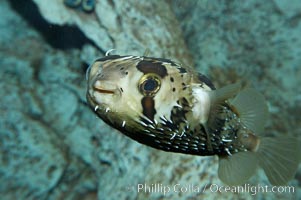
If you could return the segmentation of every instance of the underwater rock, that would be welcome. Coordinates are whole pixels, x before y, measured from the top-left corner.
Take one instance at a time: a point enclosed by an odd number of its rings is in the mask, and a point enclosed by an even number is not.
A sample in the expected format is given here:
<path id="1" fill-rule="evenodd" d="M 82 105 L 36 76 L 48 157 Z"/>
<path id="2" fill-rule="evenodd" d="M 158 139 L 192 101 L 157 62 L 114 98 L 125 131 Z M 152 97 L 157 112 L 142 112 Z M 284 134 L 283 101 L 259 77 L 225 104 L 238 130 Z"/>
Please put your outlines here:
<path id="1" fill-rule="evenodd" d="M 1 199 L 26 199 L 36 197 L 44 197 L 54 187 L 60 179 L 67 164 L 63 151 L 59 148 L 60 143 L 55 135 L 50 134 L 49 129 L 39 118 L 44 114 L 35 95 L 36 84 L 33 81 L 34 73 L 31 63 L 33 55 L 29 55 L 27 50 L 18 47 L 29 48 L 28 44 L 31 44 L 31 50 L 37 50 L 36 47 L 42 47 L 36 43 L 39 37 L 31 30 L 27 26 L 21 18 L 15 13 L 10 8 L 6 1 L 1 1 L 0 6 L 0 11 L 3 15 L 0 21 L 0 32 L 7 36 L 1 37 L 0 60 L 1 69 L 0 70 L 1 80 L 0 84 L 1 90 L 0 110 L 1 114 L 0 123 L 0 183 L 1 181 L 0 191 Z M 15 31 L 20 28 L 22 30 L 28 30 L 21 33 Z M 16 26 L 7 26 L 6 22 L 12 23 Z M 20 48 L 19 52 L 14 50 Z M 36 53 L 37 58 L 40 54 Z M 23 41 L 28 40 L 28 42 Z"/>
<path id="2" fill-rule="evenodd" d="M 274 0 L 275 3 L 278 9 L 285 15 L 290 18 L 291 17 L 296 17 L 300 16 L 301 12 L 301 5 L 299 0 L 284 1 L 282 0 Z"/>
<path id="3" fill-rule="evenodd" d="M 133 0 L 129 1 L 96 1 L 94 13 L 85 13 L 78 9 L 70 8 L 63 4 L 61 0 L 54 0 L 50 3 L 43 0 L 33 0 L 39 8 L 41 14 L 51 23 L 61 25 L 72 25 L 77 27 L 104 52 L 111 49 L 116 49 L 121 54 L 129 54 L 129 49 L 131 54 L 140 55 L 144 53 L 148 47 L 152 56 L 163 57 L 171 57 L 175 59 L 179 59 L 186 64 L 191 64 L 189 55 L 184 42 L 177 22 L 167 3 L 163 2 L 143 1 L 137 1 Z"/>

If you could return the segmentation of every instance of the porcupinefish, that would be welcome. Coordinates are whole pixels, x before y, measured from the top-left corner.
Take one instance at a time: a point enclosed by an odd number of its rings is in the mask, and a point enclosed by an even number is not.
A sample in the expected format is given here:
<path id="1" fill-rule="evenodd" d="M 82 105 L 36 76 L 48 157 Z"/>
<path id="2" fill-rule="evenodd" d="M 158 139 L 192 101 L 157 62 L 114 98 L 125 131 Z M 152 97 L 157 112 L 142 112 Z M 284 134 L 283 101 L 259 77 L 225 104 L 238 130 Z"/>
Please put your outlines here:
<path id="1" fill-rule="evenodd" d="M 294 138 L 286 135 L 275 137 L 264 137 L 262 133 L 268 113 L 268 109 L 263 96 L 254 89 L 245 87 L 238 83 L 229 85 L 218 90 L 207 77 L 177 63 L 167 59 L 142 56 L 133 56 L 107 55 L 94 61 L 87 71 L 87 78 L 88 82 L 87 97 L 88 103 L 95 113 L 105 122 L 117 130 L 140 143 L 165 151 L 204 156 L 218 155 L 219 159 L 218 176 L 225 183 L 229 185 L 238 185 L 244 183 L 254 174 L 258 165 L 263 169 L 272 185 L 283 185 L 293 178 L 298 167 L 299 161 L 298 141 Z"/>

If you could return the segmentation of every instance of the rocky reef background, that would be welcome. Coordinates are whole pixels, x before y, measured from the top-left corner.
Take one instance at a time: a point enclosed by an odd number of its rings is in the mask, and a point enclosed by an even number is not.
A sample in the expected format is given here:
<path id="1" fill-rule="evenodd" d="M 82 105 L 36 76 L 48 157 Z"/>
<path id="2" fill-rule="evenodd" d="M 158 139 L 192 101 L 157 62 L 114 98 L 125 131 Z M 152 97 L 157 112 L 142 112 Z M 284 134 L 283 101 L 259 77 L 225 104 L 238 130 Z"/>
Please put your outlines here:
<path id="1" fill-rule="evenodd" d="M 240 80 L 246 80 L 265 96 L 269 104 L 270 116 L 266 129 L 267 135 L 290 134 L 300 137 L 301 129 L 301 4 L 299 0 L 243 1 L 191 1 L 135 1 L 97 0 L 94 12 L 86 13 L 79 9 L 72 9 L 65 6 L 62 0 L 47 1 L 43 0 L 1 0 L 0 5 L 0 73 L 1 77 L 0 120 L 0 199 L 84 199 L 218 199 L 301 199 L 301 168 L 289 184 L 295 187 L 295 193 L 259 193 L 255 195 L 248 193 L 212 192 L 208 189 L 200 192 L 171 192 L 163 196 L 161 192 L 153 193 L 137 192 L 137 183 L 189 186 L 193 185 L 203 188 L 211 184 L 223 185 L 217 177 L 217 157 L 201 157 L 162 152 L 136 143 L 109 127 L 96 117 L 86 104 L 85 95 L 86 85 L 85 72 L 89 64 L 96 58 L 102 56 L 108 49 L 117 49 L 117 54 L 127 54 L 142 55 L 148 48 L 150 56 L 170 58 L 188 65 L 209 76 L 218 87 Z M 248 183 L 252 185 L 270 185 L 261 170 Z"/>

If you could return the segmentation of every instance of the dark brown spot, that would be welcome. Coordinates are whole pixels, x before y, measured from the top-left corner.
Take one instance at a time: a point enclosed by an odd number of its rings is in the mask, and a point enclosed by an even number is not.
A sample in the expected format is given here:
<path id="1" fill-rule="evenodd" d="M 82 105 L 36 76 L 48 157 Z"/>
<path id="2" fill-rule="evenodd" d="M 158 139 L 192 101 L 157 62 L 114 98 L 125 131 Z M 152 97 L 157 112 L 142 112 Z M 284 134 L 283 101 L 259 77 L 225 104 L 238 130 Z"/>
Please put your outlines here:
<path id="1" fill-rule="evenodd" d="M 208 78 L 204 75 L 199 73 L 198 75 L 198 79 L 202 82 L 206 84 L 208 86 L 213 90 L 215 90 L 215 86 L 213 84 L 210 80 L 209 78 Z"/>
<path id="2" fill-rule="evenodd" d="M 173 88 L 172 91 L 175 92 L 176 90 L 176 88 Z"/>
<path id="3" fill-rule="evenodd" d="M 155 105 L 154 99 L 151 97 L 145 97 L 143 98 L 142 98 L 141 102 L 143 110 L 143 114 L 148 118 L 153 121 L 154 119 L 154 115 L 156 114 Z"/>
<path id="4" fill-rule="evenodd" d="M 174 82 L 174 78 L 172 77 L 170 77 L 170 81 L 173 82 Z"/>
<path id="5" fill-rule="evenodd" d="M 165 62 L 170 64 L 174 66 L 178 66 L 176 63 L 169 59 L 161 58 L 147 57 L 143 57 L 148 60 L 153 60 L 161 62 Z"/>
<path id="6" fill-rule="evenodd" d="M 177 67 L 177 68 L 181 74 L 187 73 L 187 70 L 184 68 L 180 66 Z"/>
<path id="7" fill-rule="evenodd" d="M 165 66 L 158 62 L 157 63 L 149 61 L 148 61 L 142 60 L 144 61 L 139 62 L 137 66 L 137 69 L 145 74 L 150 73 L 154 73 L 158 75 L 162 78 L 165 78 L 163 77 L 167 76 L 167 71 Z"/>

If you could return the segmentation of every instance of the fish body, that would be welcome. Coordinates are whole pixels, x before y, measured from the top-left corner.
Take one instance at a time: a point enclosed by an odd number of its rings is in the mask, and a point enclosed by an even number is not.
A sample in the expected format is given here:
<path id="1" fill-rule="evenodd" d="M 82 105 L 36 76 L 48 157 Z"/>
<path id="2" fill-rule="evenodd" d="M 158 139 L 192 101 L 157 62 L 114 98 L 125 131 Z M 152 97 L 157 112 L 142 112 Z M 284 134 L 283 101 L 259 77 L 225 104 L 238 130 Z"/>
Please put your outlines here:
<path id="1" fill-rule="evenodd" d="M 258 165 L 264 168 L 269 179 L 273 184 L 278 185 L 287 182 L 294 174 L 299 163 L 296 140 L 289 137 L 282 138 L 286 147 L 295 152 L 289 160 L 293 160 L 291 167 L 283 172 L 281 164 L 284 160 L 276 161 L 283 176 L 274 177 L 279 171 L 271 172 L 269 164 L 265 164 L 264 160 L 268 157 L 287 152 L 275 152 L 279 150 L 273 143 L 279 143 L 278 139 L 265 140 L 260 138 L 268 111 L 262 95 L 250 88 L 242 88 L 241 84 L 233 84 L 217 90 L 207 77 L 168 59 L 139 56 L 127 56 L 111 55 L 95 60 L 87 72 L 88 85 L 87 100 L 90 106 L 101 119 L 127 136 L 141 143 L 161 150 L 203 156 L 217 155 L 220 159 L 219 170 L 219 177 L 226 183 L 232 185 L 240 184 L 247 180 L 255 171 Z"/>

